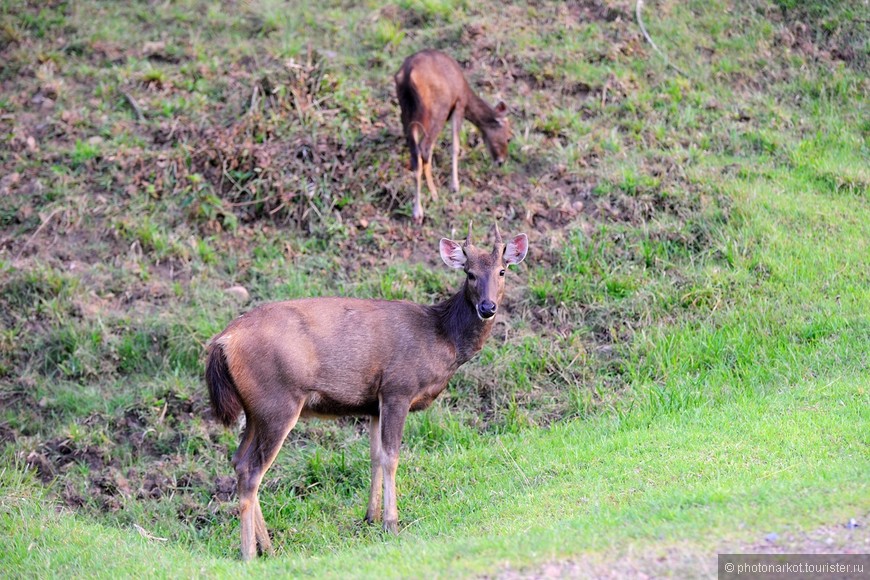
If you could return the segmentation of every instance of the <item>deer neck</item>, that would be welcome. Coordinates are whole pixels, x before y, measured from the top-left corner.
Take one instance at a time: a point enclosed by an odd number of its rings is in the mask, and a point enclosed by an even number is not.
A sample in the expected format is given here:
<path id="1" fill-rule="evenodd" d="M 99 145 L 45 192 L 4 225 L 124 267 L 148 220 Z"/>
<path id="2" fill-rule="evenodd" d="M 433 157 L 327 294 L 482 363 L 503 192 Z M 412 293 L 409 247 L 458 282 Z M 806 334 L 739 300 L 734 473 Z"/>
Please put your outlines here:
<path id="1" fill-rule="evenodd" d="M 479 352 L 492 330 L 494 319 L 484 321 L 478 317 L 475 306 L 468 301 L 466 294 L 466 283 L 462 288 L 450 298 L 432 307 L 444 336 L 454 345 L 456 352 L 456 366 L 462 365 Z"/>
<path id="2" fill-rule="evenodd" d="M 469 89 L 468 96 L 468 100 L 465 111 L 465 116 L 472 124 L 481 129 L 497 124 L 496 114 L 493 108 Z"/>

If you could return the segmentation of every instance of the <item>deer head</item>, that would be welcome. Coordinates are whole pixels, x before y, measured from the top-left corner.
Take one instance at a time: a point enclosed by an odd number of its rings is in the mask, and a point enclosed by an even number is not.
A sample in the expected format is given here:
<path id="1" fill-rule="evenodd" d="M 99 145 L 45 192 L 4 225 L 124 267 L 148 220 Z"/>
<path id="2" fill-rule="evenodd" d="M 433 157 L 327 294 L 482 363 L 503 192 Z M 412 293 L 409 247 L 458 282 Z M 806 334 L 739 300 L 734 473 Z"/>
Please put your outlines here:
<path id="1" fill-rule="evenodd" d="M 494 114 L 494 120 L 483 127 L 481 131 L 483 138 L 488 150 L 497 166 L 501 166 L 507 158 L 508 150 L 508 144 L 512 137 L 512 132 L 510 122 L 508 116 L 508 108 L 504 102 L 499 102 L 493 110 Z"/>
<path id="2" fill-rule="evenodd" d="M 505 245 L 502 239 L 497 224 L 492 228 L 494 243 L 492 251 L 480 249 L 473 245 L 471 233 L 472 227 L 469 223 L 468 235 L 462 244 L 446 238 L 440 240 L 440 253 L 443 261 L 451 268 L 462 269 L 466 272 L 465 295 L 467 300 L 474 308 L 479 319 L 483 321 L 491 320 L 495 315 L 504 291 L 504 277 L 508 266 L 522 262 L 528 250 L 528 239 L 525 233 L 514 237 Z"/>

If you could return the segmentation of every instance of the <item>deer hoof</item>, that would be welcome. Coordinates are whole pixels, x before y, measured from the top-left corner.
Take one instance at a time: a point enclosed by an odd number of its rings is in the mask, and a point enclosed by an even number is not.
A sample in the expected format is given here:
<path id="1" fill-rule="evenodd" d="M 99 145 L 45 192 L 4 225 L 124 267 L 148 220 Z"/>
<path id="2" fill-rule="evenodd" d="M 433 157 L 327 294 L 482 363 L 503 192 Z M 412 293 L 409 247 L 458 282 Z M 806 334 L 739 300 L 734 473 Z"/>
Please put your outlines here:
<path id="1" fill-rule="evenodd" d="M 393 535 L 398 535 L 398 522 L 395 520 L 389 521 L 385 520 L 383 525 L 384 531 Z"/>

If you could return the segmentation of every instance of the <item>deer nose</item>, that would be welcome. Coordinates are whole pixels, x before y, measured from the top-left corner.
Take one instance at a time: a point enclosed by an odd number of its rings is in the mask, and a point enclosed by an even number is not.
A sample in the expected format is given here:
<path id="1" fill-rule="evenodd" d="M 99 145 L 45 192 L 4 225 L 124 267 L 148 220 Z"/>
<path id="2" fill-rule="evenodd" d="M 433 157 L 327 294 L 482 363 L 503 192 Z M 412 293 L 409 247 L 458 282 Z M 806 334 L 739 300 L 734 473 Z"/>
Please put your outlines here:
<path id="1" fill-rule="evenodd" d="M 497 159 L 495 162 L 497 167 L 500 167 L 504 165 L 505 161 L 504 159 Z"/>
<path id="2" fill-rule="evenodd" d="M 489 300 L 484 300 L 479 304 L 478 308 L 478 312 L 481 318 L 485 320 L 491 318 L 495 315 L 497 309 L 497 305 L 493 302 Z"/>

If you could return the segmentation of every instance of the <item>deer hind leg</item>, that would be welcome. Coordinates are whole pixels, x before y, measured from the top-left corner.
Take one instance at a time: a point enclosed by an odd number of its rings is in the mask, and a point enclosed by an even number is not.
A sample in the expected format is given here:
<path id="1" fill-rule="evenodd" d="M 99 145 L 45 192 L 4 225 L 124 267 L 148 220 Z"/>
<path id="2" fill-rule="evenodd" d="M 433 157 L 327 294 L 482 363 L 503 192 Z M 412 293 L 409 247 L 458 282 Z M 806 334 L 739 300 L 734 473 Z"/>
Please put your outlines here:
<path id="1" fill-rule="evenodd" d="M 251 527 L 256 527 L 256 510 L 254 510 L 252 515 L 249 515 L 251 501 L 249 496 L 243 497 L 242 471 L 250 462 L 251 447 L 255 438 L 256 429 L 252 423 L 247 420 L 248 418 L 246 413 L 246 423 L 244 432 L 238 448 L 234 454 L 231 462 L 237 473 L 237 490 L 240 500 L 240 516 L 242 532 L 242 555 L 244 560 L 246 551 L 245 546 L 252 543 L 250 531 Z"/>
<path id="2" fill-rule="evenodd" d="M 413 209 L 413 218 L 415 223 L 422 224 L 423 218 L 423 211 L 421 201 L 421 197 L 423 166 L 422 156 L 417 155 L 416 180 L 416 190 Z"/>
<path id="3" fill-rule="evenodd" d="M 255 532 L 256 510 L 255 506 L 257 485 L 252 485 L 250 465 L 256 452 L 254 442 L 257 431 L 254 425 L 248 420 L 243 440 L 233 459 L 233 464 L 237 474 L 237 490 L 239 497 L 239 513 L 241 532 L 241 556 L 243 560 L 249 560 L 254 556 L 256 548 L 256 537 Z"/>
<path id="4" fill-rule="evenodd" d="M 428 187 L 431 193 L 432 200 L 437 202 L 438 198 L 437 188 L 436 188 L 432 174 L 432 169 L 431 156 L 429 159 L 424 161 L 423 168 L 427 184 Z"/>
<path id="5" fill-rule="evenodd" d="M 438 133 L 434 134 L 425 134 L 419 148 L 422 161 L 423 170 L 426 180 L 433 202 L 438 200 L 438 193 L 432 175 L 432 153 Z M 443 126 L 443 122 L 436 126 Z"/>
<path id="6" fill-rule="evenodd" d="M 381 515 L 383 484 L 383 471 L 381 463 L 381 445 L 380 422 L 377 416 L 370 417 L 370 449 L 371 471 L 371 482 L 370 497 L 365 519 L 366 523 L 371 524 L 382 519 Z"/>
<path id="7" fill-rule="evenodd" d="M 301 401 L 281 406 L 283 411 L 279 417 L 272 416 L 268 423 L 248 421 L 245 439 L 250 441 L 242 455 L 237 454 L 235 461 L 238 480 L 238 490 L 240 505 L 241 537 L 241 555 L 243 560 L 251 560 L 256 554 L 258 545 L 262 553 L 270 553 L 272 548 L 259 502 L 258 491 L 262 478 L 273 462 L 287 435 L 298 419 L 302 406 Z"/>
<path id="8" fill-rule="evenodd" d="M 259 501 L 258 498 L 255 507 L 254 522 L 255 536 L 259 551 L 260 554 L 264 554 L 270 556 L 274 554 L 274 550 L 267 530 Z"/>
<path id="9" fill-rule="evenodd" d="M 435 136 L 427 133 L 424 126 L 418 122 L 411 122 L 409 142 L 412 156 L 416 163 L 411 165 L 416 171 L 416 191 L 413 212 L 414 223 L 422 224 L 423 218 L 423 211 L 420 199 L 422 192 L 422 179 L 424 175 L 433 201 L 438 199 L 437 189 L 432 176 L 431 157 Z"/>
<path id="10" fill-rule="evenodd" d="M 403 403 L 397 403 L 385 405 L 381 403 L 381 462 L 383 474 L 384 490 L 384 505 L 383 522 L 384 530 L 393 534 L 398 534 L 398 516 L 396 486 L 395 478 L 397 470 L 402 434 L 406 418 L 409 411 L 409 404 Z"/>
<path id="11" fill-rule="evenodd" d="M 435 139 L 438 137 L 437 130 L 430 133 L 424 131 L 423 140 L 419 139 L 419 133 L 415 133 L 414 137 L 419 144 L 417 150 L 420 156 L 418 160 L 423 162 L 423 172 L 426 176 L 426 186 L 429 187 L 429 191 L 432 195 L 432 201 L 438 201 L 438 189 L 435 185 L 435 181 L 432 177 L 432 150 L 435 146 Z M 417 191 L 420 192 L 420 174 L 418 165 L 417 182 Z M 443 120 L 440 124 L 436 123 L 433 127 L 444 127 Z M 420 129 L 423 130 L 423 125 L 420 125 Z"/>
<path id="12" fill-rule="evenodd" d="M 245 429 L 240 443 L 231 461 L 233 467 L 235 468 L 244 456 L 249 452 L 249 448 L 253 440 L 254 430 L 252 426 L 248 424 L 246 419 Z"/>
<path id="13" fill-rule="evenodd" d="M 461 127 L 464 117 L 464 110 L 457 106 L 454 110 L 451 117 L 452 125 L 452 164 L 451 187 L 451 191 L 455 192 L 459 192 L 458 165 L 458 158 L 460 150 L 460 133 Z"/>

